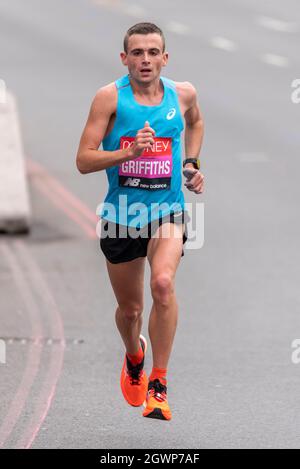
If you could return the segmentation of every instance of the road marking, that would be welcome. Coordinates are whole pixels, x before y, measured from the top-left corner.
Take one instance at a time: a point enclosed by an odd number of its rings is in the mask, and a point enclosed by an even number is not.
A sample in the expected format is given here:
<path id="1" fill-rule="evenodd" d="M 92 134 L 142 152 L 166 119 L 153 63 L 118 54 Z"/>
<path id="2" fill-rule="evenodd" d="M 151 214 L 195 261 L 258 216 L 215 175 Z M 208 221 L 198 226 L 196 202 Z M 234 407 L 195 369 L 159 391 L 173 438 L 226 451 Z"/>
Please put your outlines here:
<path id="1" fill-rule="evenodd" d="M 129 15 L 130 16 L 138 18 L 144 18 L 147 14 L 145 9 L 139 5 L 137 4 L 131 4 L 129 5 L 123 5 L 123 9 L 122 7 L 123 12 Z"/>
<path id="2" fill-rule="evenodd" d="M 216 48 L 230 52 L 236 51 L 238 48 L 236 44 L 232 41 L 226 38 L 218 36 L 211 38 L 210 43 L 211 45 Z"/>
<path id="3" fill-rule="evenodd" d="M 111 9 L 115 9 L 121 6 L 122 6 L 122 4 L 120 0 L 92 0 L 92 3 L 98 6 L 102 6 L 107 7 Z"/>
<path id="4" fill-rule="evenodd" d="M 70 192 L 42 166 L 30 159 L 27 159 L 27 166 L 29 174 L 33 176 L 32 180 L 37 189 L 42 193 L 60 210 L 64 213 L 83 230 L 89 239 L 97 239 L 96 228 L 99 218 L 95 213 L 94 213 L 74 195 Z"/>
<path id="5" fill-rule="evenodd" d="M 127 5 L 118 0 L 91 0 L 94 5 L 98 6 L 105 7 L 111 10 L 120 11 L 125 14 L 139 18 L 146 16 L 146 10 L 138 4 Z M 274 31 L 291 33 L 299 30 L 299 26 L 295 23 L 282 21 L 275 18 L 264 16 L 260 16 L 255 19 L 258 25 Z M 234 52 L 238 50 L 238 45 L 233 41 L 227 38 L 220 36 L 215 36 L 210 39 L 209 42 L 212 47 L 229 52 Z M 261 56 L 260 60 L 267 64 L 283 68 L 287 68 L 289 65 L 289 58 L 278 55 L 268 53 Z M 165 26 L 165 29 L 173 33 L 180 35 L 184 35 L 193 34 L 188 25 L 175 21 L 170 20 Z"/>
<path id="6" fill-rule="evenodd" d="M 5 443 L 18 422 L 27 404 L 32 386 L 40 369 L 42 346 L 43 328 L 40 310 L 40 305 L 36 300 L 36 293 L 40 298 L 41 303 L 48 314 L 51 335 L 59 338 L 59 343 L 51 348 L 50 363 L 46 369 L 46 373 L 39 393 L 33 402 L 34 407 L 33 412 L 30 416 L 24 415 L 25 424 L 21 428 L 21 435 L 16 448 L 30 448 L 38 433 L 48 413 L 54 397 L 58 380 L 62 369 L 65 346 L 64 328 L 61 315 L 41 271 L 35 261 L 25 243 L 21 239 L 8 244 L 0 242 L 0 248 L 10 267 L 16 284 L 23 300 L 24 306 L 28 313 L 34 339 L 33 341 L 27 341 L 29 345 L 26 366 L 21 381 L 7 413 L 0 427 L 0 448 Z M 23 267 L 26 274 L 23 274 Z M 23 339 L 19 342 L 22 344 Z"/>
<path id="7" fill-rule="evenodd" d="M 98 6 L 106 8 L 110 10 L 125 14 L 136 18 L 143 18 L 147 16 L 147 12 L 146 11 L 143 7 L 138 4 L 126 4 L 123 2 L 119 0 L 92 0 L 92 3 L 96 6 Z"/>
<path id="8" fill-rule="evenodd" d="M 261 55 L 261 60 L 267 64 L 283 68 L 287 68 L 289 65 L 289 61 L 286 57 L 274 54 L 268 53 Z"/>
<path id="9" fill-rule="evenodd" d="M 242 162 L 245 163 L 260 163 L 269 162 L 270 160 L 269 156 L 266 153 L 262 152 L 242 152 L 237 155 L 237 159 Z"/>
<path id="10" fill-rule="evenodd" d="M 16 446 L 19 449 L 27 449 L 31 447 L 48 413 L 54 398 L 58 381 L 62 370 L 64 357 L 65 341 L 63 321 L 58 307 L 41 270 L 24 242 L 18 240 L 14 243 L 17 254 L 26 267 L 26 272 L 30 272 L 32 279 L 32 283 L 35 287 L 44 307 L 48 312 L 50 331 L 50 336 L 60 339 L 59 343 L 51 347 L 50 362 L 46 370 L 46 374 L 41 385 L 41 389 L 38 395 L 35 399 L 35 404 L 34 411 L 21 436 Z"/>
<path id="11" fill-rule="evenodd" d="M 170 32 L 172 32 L 181 35 L 185 35 L 189 33 L 189 27 L 186 25 L 185 24 L 174 21 L 170 21 L 166 24 L 165 29 L 166 29 Z"/>
<path id="12" fill-rule="evenodd" d="M 290 33 L 296 32 L 300 29 L 296 23 L 290 23 L 270 17 L 262 16 L 261 16 L 256 19 L 257 23 L 261 26 L 268 29 L 279 32 L 283 32 Z"/>
<path id="13" fill-rule="evenodd" d="M 39 369 L 41 357 L 41 348 L 37 349 L 31 343 L 26 359 L 26 364 L 21 381 L 11 402 L 6 415 L 1 423 L 0 430 L 0 448 L 2 448 L 15 427 L 22 413 Z M 15 283 L 23 301 L 24 307 L 28 315 L 33 337 L 42 337 L 43 331 L 39 308 L 36 302 L 28 279 L 29 273 L 24 274 L 21 266 L 12 248 L 4 243 L 0 243 L 0 248 L 2 255 L 7 261 L 12 273 L 13 279 Z"/>

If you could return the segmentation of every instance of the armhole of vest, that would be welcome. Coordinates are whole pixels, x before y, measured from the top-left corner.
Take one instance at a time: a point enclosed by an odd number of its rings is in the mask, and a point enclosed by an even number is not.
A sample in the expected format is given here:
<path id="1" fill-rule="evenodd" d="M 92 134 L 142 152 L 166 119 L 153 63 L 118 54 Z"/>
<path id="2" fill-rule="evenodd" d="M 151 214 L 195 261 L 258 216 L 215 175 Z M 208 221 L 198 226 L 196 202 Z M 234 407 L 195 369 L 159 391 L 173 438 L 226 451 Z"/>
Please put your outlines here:
<path id="1" fill-rule="evenodd" d="M 177 102 L 177 104 L 180 116 L 182 124 L 182 131 L 184 131 L 185 127 L 185 120 L 184 116 L 181 111 L 179 99 L 178 93 L 175 85 L 175 90 Z"/>
<path id="2" fill-rule="evenodd" d="M 115 82 L 115 84 L 117 95 L 116 111 L 116 118 L 114 124 L 115 126 L 116 119 L 117 121 L 118 112 L 120 101 L 119 97 L 120 89 L 117 84 L 117 82 Z M 114 128 L 114 126 L 112 127 Z"/>
<path id="3" fill-rule="evenodd" d="M 103 140 L 104 140 L 110 137 L 115 127 L 118 115 L 119 97 L 119 89 L 117 83 L 117 81 L 114 82 L 117 93 L 117 97 L 116 112 L 116 117 L 113 126 L 108 134 L 103 138 L 102 142 L 103 144 Z"/>
<path id="4" fill-rule="evenodd" d="M 182 126 L 182 132 L 185 128 L 185 120 L 183 115 L 182 114 L 180 106 L 178 91 L 177 92 L 176 84 L 173 80 L 172 83 L 172 87 L 176 96 L 177 103 L 178 109 L 180 115 Z"/>
<path id="5" fill-rule="evenodd" d="M 185 122 L 184 117 L 181 112 L 178 94 L 175 81 L 172 80 L 168 78 L 161 76 L 162 81 L 163 79 L 164 86 L 165 86 L 173 90 L 176 96 L 178 110 L 180 115 L 182 126 L 182 131 L 184 130 L 185 126 Z"/>
<path id="6" fill-rule="evenodd" d="M 176 86 L 174 81 L 168 78 L 161 76 L 161 78 L 163 81 L 164 85 L 170 88 L 175 90 L 176 92 Z"/>
<path id="7" fill-rule="evenodd" d="M 118 111 L 120 107 L 120 103 L 121 99 L 120 98 L 120 94 L 122 90 L 128 87 L 128 83 L 123 83 L 124 81 L 127 77 L 127 75 L 126 75 L 121 78 L 115 81 L 115 84 L 117 92 L 117 97 L 116 116 L 116 121 L 117 119 Z"/>

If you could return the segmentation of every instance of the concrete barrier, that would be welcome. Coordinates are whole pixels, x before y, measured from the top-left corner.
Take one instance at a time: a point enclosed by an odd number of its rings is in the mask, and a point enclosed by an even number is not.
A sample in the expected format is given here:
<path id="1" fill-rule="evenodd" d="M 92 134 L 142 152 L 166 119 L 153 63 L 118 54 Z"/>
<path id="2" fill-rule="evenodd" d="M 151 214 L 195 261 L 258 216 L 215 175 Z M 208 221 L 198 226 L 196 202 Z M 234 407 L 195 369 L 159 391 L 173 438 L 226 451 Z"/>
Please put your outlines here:
<path id="1" fill-rule="evenodd" d="M 31 213 L 26 174 L 25 162 L 22 144 L 16 101 L 13 95 L 5 89 L 5 85 L 2 79 L 1 87 L 0 98 L 0 231 L 4 232 L 13 233 L 28 232 L 30 228 L 31 218 Z"/>

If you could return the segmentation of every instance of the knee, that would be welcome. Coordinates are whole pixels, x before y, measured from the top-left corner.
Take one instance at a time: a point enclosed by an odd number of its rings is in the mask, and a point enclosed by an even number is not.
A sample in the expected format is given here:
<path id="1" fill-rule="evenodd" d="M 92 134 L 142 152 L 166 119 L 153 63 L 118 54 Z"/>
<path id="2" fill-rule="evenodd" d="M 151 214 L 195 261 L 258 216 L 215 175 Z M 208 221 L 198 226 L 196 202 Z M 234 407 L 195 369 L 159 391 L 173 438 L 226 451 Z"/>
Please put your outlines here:
<path id="1" fill-rule="evenodd" d="M 153 300 L 161 304 L 168 304 L 170 297 L 173 293 L 174 290 L 173 279 L 171 275 L 167 273 L 161 273 L 154 276 L 151 280 L 151 289 Z"/>
<path id="2" fill-rule="evenodd" d="M 142 304 L 132 303 L 127 303 L 125 304 L 121 304 L 119 305 L 119 309 L 123 317 L 127 319 L 128 321 L 135 322 L 141 318 L 143 311 L 143 306 Z"/>

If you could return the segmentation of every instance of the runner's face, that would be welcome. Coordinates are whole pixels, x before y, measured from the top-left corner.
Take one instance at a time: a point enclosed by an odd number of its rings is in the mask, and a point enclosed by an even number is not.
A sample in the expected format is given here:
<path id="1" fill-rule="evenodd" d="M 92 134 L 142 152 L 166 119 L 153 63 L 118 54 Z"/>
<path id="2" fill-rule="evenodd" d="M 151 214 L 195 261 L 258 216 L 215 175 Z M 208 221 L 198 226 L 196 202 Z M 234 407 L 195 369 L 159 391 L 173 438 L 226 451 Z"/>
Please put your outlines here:
<path id="1" fill-rule="evenodd" d="M 128 44 L 128 53 L 121 53 L 121 58 L 124 65 L 128 67 L 128 70 L 131 76 L 137 81 L 145 83 L 148 83 L 153 81 L 160 76 L 161 68 L 167 64 L 168 58 L 168 54 L 163 51 L 163 40 L 159 34 L 154 33 L 145 35 L 135 34 L 129 37 Z"/>

